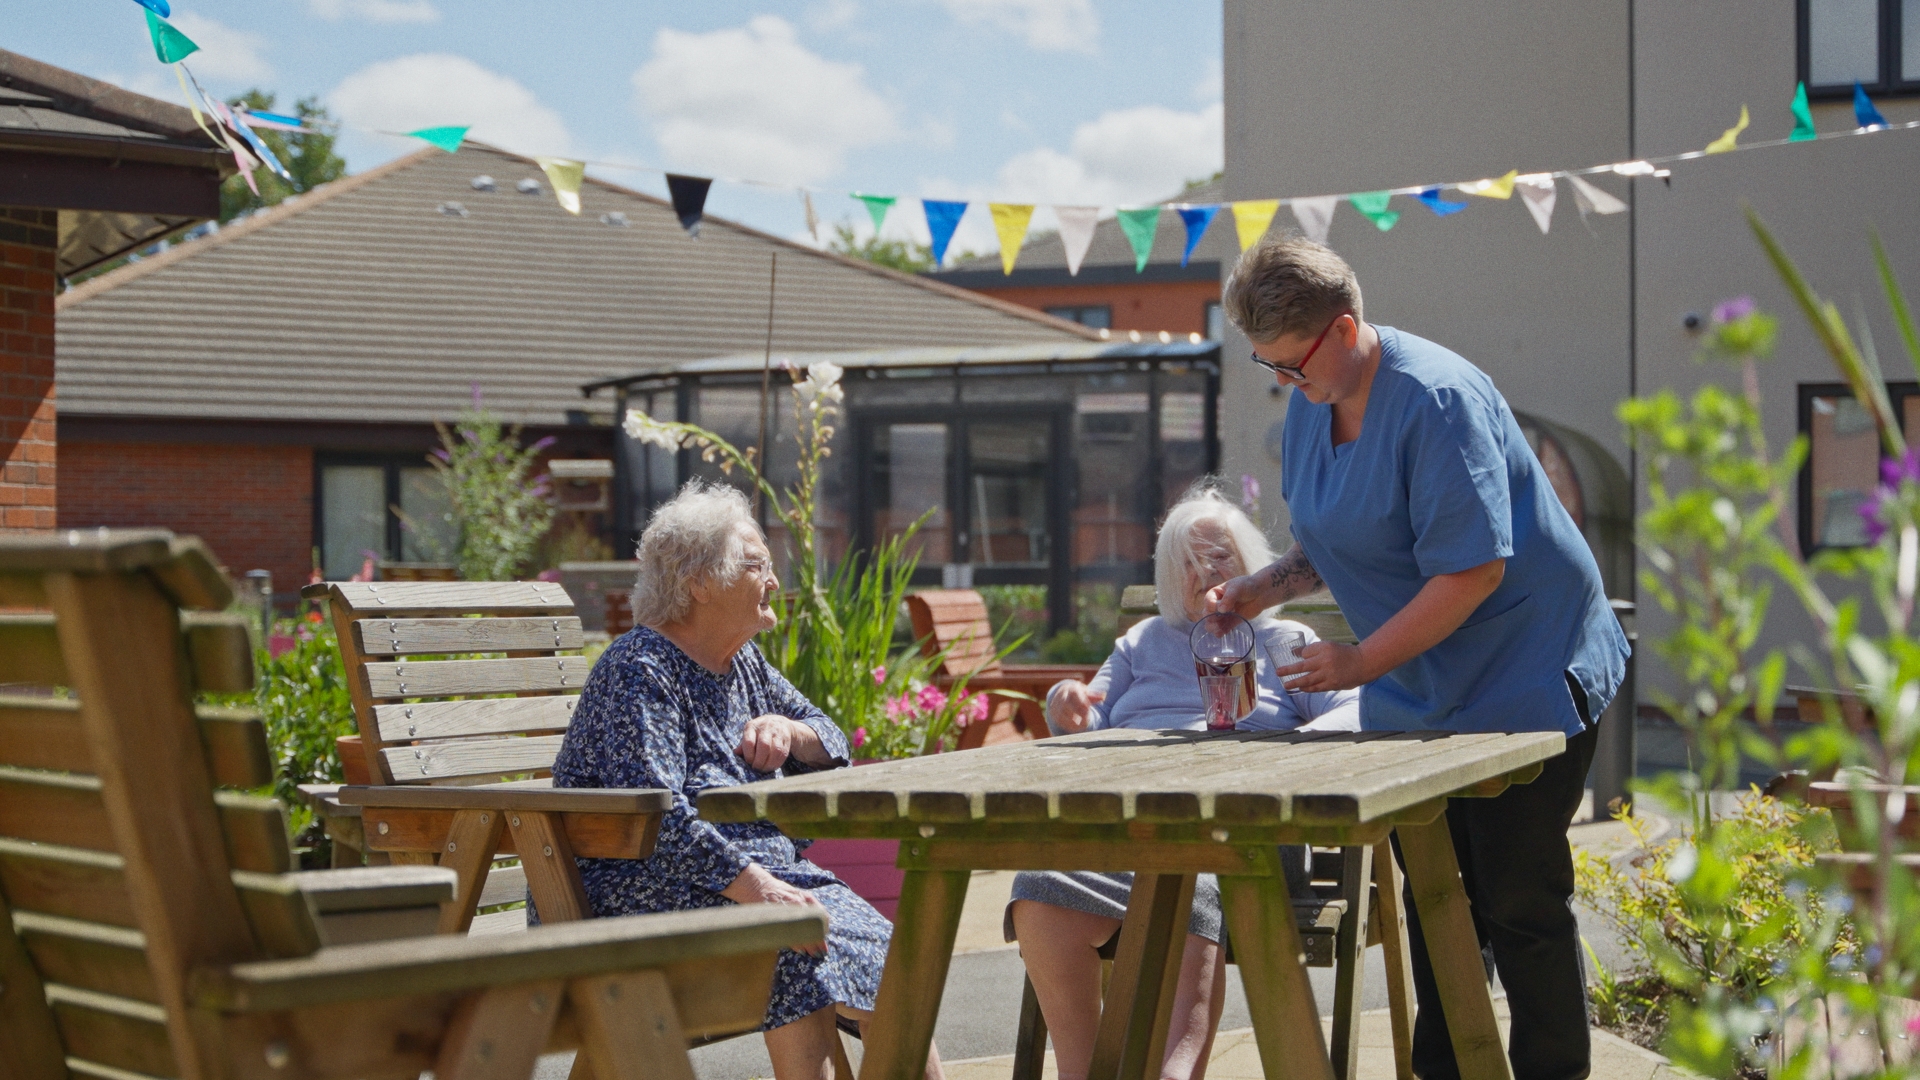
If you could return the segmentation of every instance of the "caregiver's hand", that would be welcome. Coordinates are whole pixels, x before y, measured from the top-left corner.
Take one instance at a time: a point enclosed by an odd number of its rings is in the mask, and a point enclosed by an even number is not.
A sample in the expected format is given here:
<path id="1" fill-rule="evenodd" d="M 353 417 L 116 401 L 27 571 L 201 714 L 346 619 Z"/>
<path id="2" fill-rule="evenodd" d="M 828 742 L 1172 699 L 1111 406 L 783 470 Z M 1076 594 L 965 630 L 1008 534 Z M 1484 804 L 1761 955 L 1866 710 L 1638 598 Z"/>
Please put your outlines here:
<path id="1" fill-rule="evenodd" d="M 1267 599 L 1268 591 L 1260 573 L 1232 578 L 1205 593 L 1204 601 L 1207 612 L 1232 611 L 1251 621 L 1274 603 Z"/>
<path id="2" fill-rule="evenodd" d="M 769 903 L 825 908 L 810 891 L 796 887 L 777 878 L 758 863 L 750 863 L 722 892 L 723 896 L 740 904 Z M 823 956 L 827 948 L 823 942 L 816 945 L 800 947 L 799 951 Z"/>
<path id="3" fill-rule="evenodd" d="M 1321 692 L 1357 688 L 1379 676 L 1370 672 L 1363 650 L 1358 646 L 1318 640 L 1300 650 L 1301 662 L 1277 668 L 1276 672 L 1290 691 L 1305 692 Z"/>

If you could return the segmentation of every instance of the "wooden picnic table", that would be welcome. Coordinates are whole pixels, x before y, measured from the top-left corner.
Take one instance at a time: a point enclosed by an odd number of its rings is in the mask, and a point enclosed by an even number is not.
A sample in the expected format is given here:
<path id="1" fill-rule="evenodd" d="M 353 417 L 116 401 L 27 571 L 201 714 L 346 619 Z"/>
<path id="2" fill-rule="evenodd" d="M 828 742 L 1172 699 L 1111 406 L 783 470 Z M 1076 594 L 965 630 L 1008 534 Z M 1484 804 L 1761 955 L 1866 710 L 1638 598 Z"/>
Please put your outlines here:
<path id="1" fill-rule="evenodd" d="M 696 804 L 702 818 L 720 823 L 768 819 L 792 836 L 899 838 L 905 879 L 860 1080 L 901 1080 L 922 1074 L 971 872 L 983 869 L 1132 871 L 1137 874 L 1099 1029 L 1090 1077 L 1123 1080 L 1157 1075 L 1196 873 L 1216 873 L 1267 1077 L 1334 1080 L 1276 847 L 1281 844 L 1372 846 L 1396 830 L 1463 1076 L 1511 1080 L 1444 814 L 1448 796 L 1489 796 L 1537 776 L 1543 762 L 1565 750 L 1562 734 L 1286 733 L 1108 730 L 704 791 Z"/>

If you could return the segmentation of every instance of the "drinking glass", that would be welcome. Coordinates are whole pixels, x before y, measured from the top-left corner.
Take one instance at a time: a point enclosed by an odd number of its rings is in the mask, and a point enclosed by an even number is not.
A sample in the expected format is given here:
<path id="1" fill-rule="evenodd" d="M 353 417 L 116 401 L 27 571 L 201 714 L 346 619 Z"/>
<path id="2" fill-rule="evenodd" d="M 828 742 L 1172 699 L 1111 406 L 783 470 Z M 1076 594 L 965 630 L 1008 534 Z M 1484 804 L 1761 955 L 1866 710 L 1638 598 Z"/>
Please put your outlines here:
<path id="1" fill-rule="evenodd" d="M 1209 730 L 1231 730 L 1235 725 L 1238 715 L 1238 701 L 1241 691 L 1241 677 L 1234 674 L 1209 674 L 1199 676 L 1206 725 Z"/>
<path id="2" fill-rule="evenodd" d="M 1286 685 L 1285 679 L 1299 676 L 1279 677 L 1279 669 L 1301 662 L 1301 651 L 1307 643 L 1306 635 L 1299 631 L 1279 631 L 1267 644 L 1266 649 L 1270 661 L 1297 714 L 1305 721 L 1313 719 L 1309 706 L 1311 695 L 1303 692 L 1296 692 Z"/>

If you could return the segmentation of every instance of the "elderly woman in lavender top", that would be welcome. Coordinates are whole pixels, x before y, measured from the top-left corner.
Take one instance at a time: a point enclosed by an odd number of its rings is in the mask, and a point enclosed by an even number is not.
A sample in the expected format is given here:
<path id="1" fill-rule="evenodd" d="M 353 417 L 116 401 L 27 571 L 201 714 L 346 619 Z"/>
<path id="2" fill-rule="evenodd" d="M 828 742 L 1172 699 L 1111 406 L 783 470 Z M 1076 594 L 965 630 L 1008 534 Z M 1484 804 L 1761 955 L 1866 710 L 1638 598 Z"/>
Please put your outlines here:
<path id="1" fill-rule="evenodd" d="M 1201 729 L 1205 726 L 1189 634 L 1209 589 L 1271 561 L 1271 549 L 1252 520 L 1205 482 L 1186 495 L 1167 516 L 1156 545 L 1156 579 L 1161 614 L 1129 629 L 1090 684 L 1063 680 L 1047 694 L 1047 720 L 1056 734 L 1108 728 Z M 1019 874 L 1005 921 L 1008 940 L 1017 939 L 1052 1038 L 1061 1080 L 1082 1080 L 1089 1067 L 1100 1012 L 1101 972 L 1097 949 L 1119 929 L 1130 891 L 1130 873 L 1050 872 Z M 1220 955 L 1221 915 L 1217 881 L 1210 875 L 1199 876 L 1161 1077 L 1173 1080 L 1202 1078 L 1224 1000 L 1225 966 Z M 1358 730 L 1358 695 L 1356 691 L 1291 692 L 1281 684 L 1265 654 L 1289 630 L 1317 640 L 1306 625 L 1264 617 L 1255 620 L 1258 697 L 1254 710 L 1236 726 L 1241 730 Z M 1304 876 L 1304 849 L 1291 849 L 1293 858 Z"/>
<path id="2" fill-rule="evenodd" d="M 596 917 L 753 903 L 797 904 L 824 908 L 831 921 L 823 950 L 779 953 L 763 1032 L 776 1080 L 821 1080 L 832 1075 L 840 1017 L 864 1027 L 872 1012 L 892 925 L 834 875 L 804 858 L 809 841 L 789 839 L 770 823 L 714 824 L 698 819 L 693 805 L 699 791 L 848 765 L 848 745 L 840 729 L 769 664 L 750 639 L 776 622 L 769 603 L 777 587 L 769 552 L 744 496 L 733 488 L 693 482 L 654 513 L 639 545 L 640 575 L 633 606 L 636 628 L 610 645 L 591 672 L 552 772 L 555 787 L 662 788 L 673 794 L 653 854 L 645 860 L 579 859 L 588 899 Z M 936 1050 L 927 1063 L 928 1080 L 942 1076 Z"/>

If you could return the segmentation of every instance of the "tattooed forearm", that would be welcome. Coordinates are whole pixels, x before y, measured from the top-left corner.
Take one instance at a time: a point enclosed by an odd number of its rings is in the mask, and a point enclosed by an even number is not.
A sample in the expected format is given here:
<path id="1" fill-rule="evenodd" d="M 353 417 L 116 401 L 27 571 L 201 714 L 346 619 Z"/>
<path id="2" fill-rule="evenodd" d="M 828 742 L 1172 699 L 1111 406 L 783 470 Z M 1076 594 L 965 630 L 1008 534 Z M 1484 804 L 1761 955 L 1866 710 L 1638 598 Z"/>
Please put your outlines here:
<path id="1" fill-rule="evenodd" d="M 1324 587 L 1324 583 L 1309 561 L 1303 549 L 1297 543 L 1267 568 L 1265 582 L 1268 588 L 1279 593 L 1278 603 L 1320 590 Z"/>

